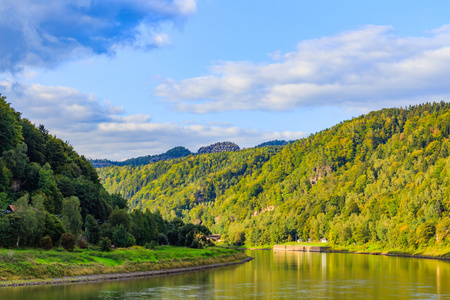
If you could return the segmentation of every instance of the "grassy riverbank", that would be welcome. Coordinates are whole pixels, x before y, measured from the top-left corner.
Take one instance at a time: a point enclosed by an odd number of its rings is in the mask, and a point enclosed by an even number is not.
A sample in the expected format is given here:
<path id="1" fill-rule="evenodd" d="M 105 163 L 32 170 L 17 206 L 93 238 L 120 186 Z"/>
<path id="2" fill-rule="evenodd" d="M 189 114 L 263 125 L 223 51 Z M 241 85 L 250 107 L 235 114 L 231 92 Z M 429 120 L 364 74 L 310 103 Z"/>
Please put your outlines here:
<path id="1" fill-rule="evenodd" d="M 370 243 L 361 245 L 355 244 L 344 246 L 336 245 L 332 246 L 328 243 L 314 242 L 304 242 L 300 243 L 294 242 L 286 242 L 279 245 L 315 246 L 326 247 L 330 247 L 329 252 L 336 252 L 350 253 L 363 254 L 385 255 L 396 256 L 402 256 L 409 257 L 426 258 L 443 259 L 450 260 L 450 247 L 446 246 L 420 247 L 421 248 L 393 248 L 385 247 L 375 243 Z M 236 249 L 244 250 L 251 249 L 258 250 L 273 249 L 273 245 L 249 246 L 244 245 L 233 247 Z"/>
<path id="2" fill-rule="evenodd" d="M 439 247 L 435 246 L 431 247 L 426 247 L 405 249 L 381 247 L 380 245 L 374 244 L 365 244 L 362 245 L 335 246 L 331 247 L 331 251 L 343 252 L 360 253 L 374 254 L 389 255 L 402 256 L 421 257 L 425 257 L 443 259 L 450 259 L 450 247 L 442 246 Z"/>
<path id="3" fill-rule="evenodd" d="M 151 250 L 140 247 L 134 247 L 126 249 L 119 249 L 109 252 L 103 252 L 95 250 L 78 250 L 71 252 L 67 252 L 61 249 L 55 249 L 48 251 L 37 249 L 14 250 L 0 249 L 0 280 L 4 281 L 34 279 L 69 277 L 87 275 L 137 272 L 168 269 L 173 269 L 241 260 L 247 256 L 240 251 L 215 247 L 206 249 L 198 249 L 164 246 Z"/>

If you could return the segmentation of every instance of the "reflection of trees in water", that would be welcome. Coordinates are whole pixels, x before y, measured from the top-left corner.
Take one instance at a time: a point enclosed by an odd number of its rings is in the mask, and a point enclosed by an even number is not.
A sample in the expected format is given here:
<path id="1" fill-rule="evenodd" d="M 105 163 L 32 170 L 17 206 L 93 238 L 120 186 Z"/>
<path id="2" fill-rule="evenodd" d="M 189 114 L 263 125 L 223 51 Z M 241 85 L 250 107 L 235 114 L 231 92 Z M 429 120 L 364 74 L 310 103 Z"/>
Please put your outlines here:
<path id="1" fill-rule="evenodd" d="M 241 299 L 288 298 L 315 298 L 319 297 L 336 299 L 343 298 L 378 298 L 383 299 L 395 295 L 400 299 L 421 298 L 434 298 L 438 295 L 450 294 L 450 286 L 444 284 L 450 280 L 450 262 L 426 259 L 331 253 L 315 253 L 279 251 L 250 251 L 249 255 L 256 259 L 243 265 L 225 267 L 218 269 L 167 276 L 131 280 L 102 282 L 90 284 L 76 284 L 61 286 L 48 286 L 0 289 L 0 299 L 16 300 L 29 299 L 33 294 L 33 300 L 54 299 L 74 300 L 101 299 L 115 300 L 122 299 L 175 299 L 193 297 L 200 299 L 229 298 Z"/>

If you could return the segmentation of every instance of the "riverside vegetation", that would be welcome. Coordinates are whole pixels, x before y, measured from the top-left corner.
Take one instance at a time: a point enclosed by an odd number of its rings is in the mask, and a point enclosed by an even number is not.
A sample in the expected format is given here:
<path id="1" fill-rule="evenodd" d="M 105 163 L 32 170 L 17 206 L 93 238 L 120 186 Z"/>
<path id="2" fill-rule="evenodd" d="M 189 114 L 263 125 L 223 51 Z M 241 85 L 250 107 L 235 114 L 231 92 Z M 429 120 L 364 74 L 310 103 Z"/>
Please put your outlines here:
<path id="1" fill-rule="evenodd" d="M 197 253 L 177 250 L 173 247 L 160 249 L 156 252 L 150 249 L 163 245 L 181 246 L 199 249 L 214 245 L 204 237 L 211 232 L 206 226 L 189 223 L 177 218 L 168 221 L 156 210 L 136 210 L 130 211 L 126 200 L 121 195 L 108 193 L 101 184 L 96 171 L 89 161 L 76 153 L 71 145 L 50 134 L 44 125 L 35 126 L 12 108 L 0 94 L 0 248 L 13 249 L 17 250 L 0 250 L 0 277 L 5 278 L 55 276 L 117 271 L 129 271 L 142 268 L 154 269 L 166 266 L 191 265 L 208 263 L 210 258 L 221 260 L 235 259 L 235 251 L 207 250 Z M 142 246 L 131 251 L 107 253 L 111 248 L 111 244 L 120 247 Z M 51 249 L 60 246 L 67 251 L 75 251 L 74 255 Z M 174 262 L 167 263 L 169 257 L 174 258 Z M 184 256 L 187 262 L 180 262 Z M 46 252 L 37 249 L 51 250 Z M 141 262 L 148 259 L 148 263 Z"/>
<path id="2" fill-rule="evenodd" d="M 247 256 L 243 252 L 221 248 L 196 249 L 166 246 L 159 246 L 154 249 L 147 249 L 137 246 L 129 248 L 106 252 L 91 249 L 77 250 L 70 252 L 57 249 L 46 251 L 35 249 L 26 249 L 14 251 L 6 249 L 0 249 L 0 278 L 6 279 L 10 282 L 15 280 L 38 279 L 70 277 L 86 275 L 101 274 L 122 273 L 174 269 L 217 263 L 230 262 L 241 260 Z"/>
<path id="3" fill-rule="evenodd" d="M 180 218 L 186 222 L 201 223 L 232 243 L 254 246 L 287 242 L 292 240 L 327 237 L 332 247 L 351 247 L 384 249 L 394 249 L 410 253 L 427 251 L 442 256 L 450 252 L 450 176 L 449 140 L 450 132 L 450 103 L 439 102 L 401 108 L 381 109 L 344 122 L 330 128 L 283 146 L 253 148 L 234 152 L 197 155 L 135 167 L 128 166 L 99 169 L 100 179 L 107 191 L 122 194 L 128 201 L 130 208 L 157 209 L 166 219 Z"/>

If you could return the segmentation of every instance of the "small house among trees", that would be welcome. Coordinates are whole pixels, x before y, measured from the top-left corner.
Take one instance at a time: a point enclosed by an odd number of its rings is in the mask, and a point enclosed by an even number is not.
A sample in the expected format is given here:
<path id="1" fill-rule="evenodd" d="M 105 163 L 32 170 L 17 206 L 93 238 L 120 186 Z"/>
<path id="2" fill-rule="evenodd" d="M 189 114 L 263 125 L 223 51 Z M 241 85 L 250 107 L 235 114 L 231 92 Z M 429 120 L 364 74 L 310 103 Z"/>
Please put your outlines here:
<path id="1" fill-rule="evenodd" d="M 11 204 L 10 206 L 9 204 L 6 210 L 8 214 L 9 213 L 15 212 L 15 206 Z"/>

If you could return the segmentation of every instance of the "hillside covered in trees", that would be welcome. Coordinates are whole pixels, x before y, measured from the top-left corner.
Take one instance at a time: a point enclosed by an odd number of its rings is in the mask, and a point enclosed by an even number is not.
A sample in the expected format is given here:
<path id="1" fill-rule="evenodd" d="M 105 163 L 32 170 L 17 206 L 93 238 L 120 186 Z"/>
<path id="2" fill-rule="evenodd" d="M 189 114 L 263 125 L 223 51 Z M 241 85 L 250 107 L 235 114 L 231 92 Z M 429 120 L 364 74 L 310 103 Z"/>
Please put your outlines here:
<path id="1" fill-rule="evenodd" d="M 126 247 L 134 245 L 146 245 L 169 244 L 199 248 L 206 243 L 205 235 L 211 232 L 203 225 L 186 224 L 178 219 L 167 221 L 157 212 L 135 210 L 129 213 L 127 201 L 119 195 L 107 192 L 101 184 L 96 170 L 86 158 L 76 153 L 71 145 L 50 134 L 44 125 L 35 126 L 12 108 L 5 98 L 0 95 L 0 247 L 41 247 L 48 249 L 60 244 L 64 247 L 70 249 L 77 243 L 79 247 L 86 247 L 86 244 L 96 245 L 100 243 L 105 250 L 109 250 L 111 243 L 120 247 Z"/>
<path id="2" fill-rule="evenodd" d="M 99 170 L 101 181 L 109 192 L 122 194 L 128 201 L 130 208 L 159 210 L 166 218 L 180 217 L 186 222 L 201 223 L 234 242 L 256 245 L 284 242 L 289 240 L 327 237 L 332 244 L 344 245 L 354 243 L 362 244 L 371 242 L 388 247 L 410 248 L 449 243 L 450 223 L 450 160 L 449 156 L 450 114 L 450 104 L 442 102 L 401 108 L 383 109 L 341 123 L 331 128 L 286 145 L 248 149 L 236 152 L 206 154 L 168 161 L 162 161 L 141 167 L 107 167 Z"/>
<path id="3" fill-rule="evenodd" d="M 188 149 L 184 147 L 179 146 L 171 149 L 164 153 L 156 155 L 151 155 L 143 156 L 135 158 L 131 158 L 123 161 L 113 161 L 105 159 L 94 159 L 90 161 L 95 168 L 100 168 L 110 166 L 126 166 L 128 165 L 133 166 L 137 166 L 149 164 L 155 162 L 162 160 L 166 160 L 180 158 L 188 156 L 192 154 Z"/>

